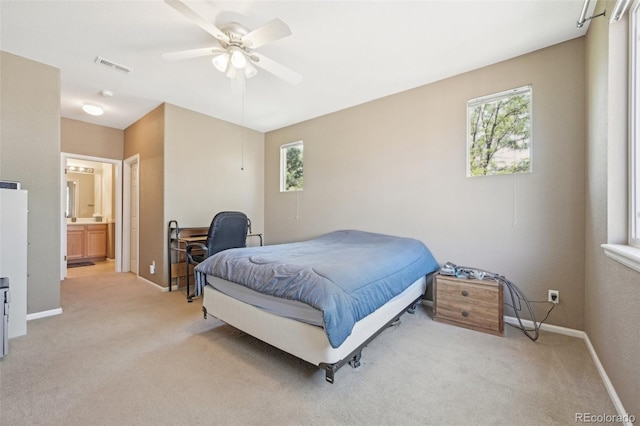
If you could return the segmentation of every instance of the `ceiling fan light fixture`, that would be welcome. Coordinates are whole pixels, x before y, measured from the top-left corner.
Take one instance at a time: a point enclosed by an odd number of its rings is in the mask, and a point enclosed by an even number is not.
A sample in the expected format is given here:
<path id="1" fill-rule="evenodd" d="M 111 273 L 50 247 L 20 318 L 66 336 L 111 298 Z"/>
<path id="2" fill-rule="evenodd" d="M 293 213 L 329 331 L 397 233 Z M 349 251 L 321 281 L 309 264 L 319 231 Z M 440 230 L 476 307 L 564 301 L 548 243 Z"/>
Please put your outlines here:
<path id="1" fill-rule="evenodd" d="M 234 80 L 238 74 L 237 69 L 233 66 L 229 66 L 225 74 L 227 78 Z"/>
<path id="2" fill-rule="evenodd" d="M 244 77 L 248 79 L 254 77 L 257 73 L 258 72 L 255 66 L 252 65 L 250 61 L 247 61 L 246 65 L 244 68 Z"/>
<path id="3" fill-rule="evenodd" d="M 212 63 L 216 69 L 220 70 L 219 71 L 224 73 L 227 69 L 229 62 L 230 56 L 228 52 L 223 52 L 223 53 L 216 56 L 212 59 Z"/>
<path id="4" fill-rule="evenodd" d="M 101 106 L 94 104 L 86 102 L 85 102 L 82 107 L 83 111 L 88 114 L 95 116 L 100 116 L 104 114 L 104 110 Z"/>
<path id="5" fill-rule="evenodd" d="M 247 64 L 247 61 L 245 56 L 241 50 L 237 48 L 233 48 L 232 51 L 230 59 L 231 63 L 235 68 L 240 69 L 244 68 Z"/>

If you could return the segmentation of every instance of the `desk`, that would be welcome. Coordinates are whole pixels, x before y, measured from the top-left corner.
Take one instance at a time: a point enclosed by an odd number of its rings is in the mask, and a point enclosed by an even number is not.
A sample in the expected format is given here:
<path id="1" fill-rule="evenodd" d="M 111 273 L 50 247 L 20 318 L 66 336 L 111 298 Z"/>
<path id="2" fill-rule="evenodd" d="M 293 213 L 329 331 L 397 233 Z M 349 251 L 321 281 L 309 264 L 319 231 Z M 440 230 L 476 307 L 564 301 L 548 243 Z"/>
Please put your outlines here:
<path id="1" fill-rule="evenodd" d="M 179 287 L 181 278 L 186 277 L 186 245 L 197 242 L 204 243 L 206 242 L 209 227 L 180 228 L 176 220 L 170 220 L 168 227 L 168 261 L 169 291 L 172 291 L 174 278 L 176 281 L 176 286 Z"/>
<path id="2" fill-rule="evenodd" d="M 181 277 L 186 277 L 186 273 L 193 274 L 193 266 L 187 271 L 186 264 L 186 246 L 193 243 L 199 243 L 206 244 L 209 227 L 202 227 L 180 228 L 176 220 L 170 220 L 168 227 L 168 259 L 169 291 L 172 291 L 172 283 L 175 278 L 176 286 L 179 287 Z M 246 237 L 259 238 L 259 246 L 263 245 L 263 233 L 249 233 Z"/>

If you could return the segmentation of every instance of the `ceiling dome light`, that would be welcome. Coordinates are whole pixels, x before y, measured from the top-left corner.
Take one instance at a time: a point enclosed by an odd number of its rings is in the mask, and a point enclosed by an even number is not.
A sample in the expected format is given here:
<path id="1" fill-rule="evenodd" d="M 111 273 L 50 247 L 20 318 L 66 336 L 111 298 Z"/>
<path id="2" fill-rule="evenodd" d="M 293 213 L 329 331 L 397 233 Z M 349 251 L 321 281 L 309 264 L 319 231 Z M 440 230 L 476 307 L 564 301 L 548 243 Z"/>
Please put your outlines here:
<path id="1" fill-rule="evenodd" d="M 246 57 L 245 56 L 240 49 L 236 48 L 235 47 L 232 51 L 230 60 L 232 65 L 237 69 L 241 69 L 245 67 L 247 63 Z"/>
<path id="2" fill-rule="evenodd" d="M 83 111 L 90 115 L 97 116 L 103 115 L 104 111 L 104 110 L 101 106 L 94 104 L 85 102 L 82 107 Z"/>

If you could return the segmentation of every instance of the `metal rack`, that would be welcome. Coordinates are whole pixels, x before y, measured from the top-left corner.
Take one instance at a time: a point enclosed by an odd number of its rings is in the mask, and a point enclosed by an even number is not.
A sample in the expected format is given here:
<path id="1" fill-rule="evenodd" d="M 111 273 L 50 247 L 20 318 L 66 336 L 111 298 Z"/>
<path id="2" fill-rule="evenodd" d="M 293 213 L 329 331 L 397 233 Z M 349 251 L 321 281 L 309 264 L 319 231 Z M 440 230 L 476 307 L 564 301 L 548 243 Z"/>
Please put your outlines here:
<path id="1" fill-rule="evenodd" d="M 186 278 L 186 274 L 192 272 L 186 270 L 186 245 L 195 242 L 206 242 L 209 227 L 197 227 L 181 228 L 176 220 L 170 220 L 168 224 L 168 255 L 169 287 L 169 291 L 172 291 L 172 282 L 174 278 L 178 287 L 181 278 Z"/>

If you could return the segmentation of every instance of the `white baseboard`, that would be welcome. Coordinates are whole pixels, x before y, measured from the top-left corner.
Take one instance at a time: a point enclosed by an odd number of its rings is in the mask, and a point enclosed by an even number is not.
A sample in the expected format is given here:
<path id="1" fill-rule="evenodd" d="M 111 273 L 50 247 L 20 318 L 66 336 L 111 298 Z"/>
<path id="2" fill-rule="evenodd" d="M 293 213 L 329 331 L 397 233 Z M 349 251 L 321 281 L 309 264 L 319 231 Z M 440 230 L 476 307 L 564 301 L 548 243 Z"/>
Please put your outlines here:
<path id="1" fill-rule="evenodd" d="M 586 332 L 579 330 L 544 323 L 539 327 L 542 330 L 578 338 L 584 341 L 600 376 L 622 422 L 626 426 L 634 426 L 631 420 L 635 418 L 627 413 L 620 399 L 603 366 L 600 361 L 598 356 Z M 519 322 L 517 318 L 509 316 L 504 316 L 504 322 L 518 326 Z M 530 320 L 522 320 L 522 325 L 528 328 L 533 328 L 534 323 Z M 428 300 L 422 300 L 421 304 L 433 307 L 433 302 Z"/>
<path id="2" fill-rule="evenodd" d="M 625 426 L 632 426 L 631 417 L 624 408 L 604 368 L 601 363 L 597 354 L 589 339 L 588 335 L 584 331 L 543 323 L 539 329 L 559 334 L 565 335 L 582 339 L 584 341 L 609 395 L 622 421 Z M 505 322 L 516 325 L 520 325 L 516 317 L 504 316 Z M 529 320 L 522 320 L 522 323 L 525 327 L 532 328 L 534 323 Z"/>
<path id="3" fill-rule="evenodd" d="M 26 319 L 28 321 L 58 315 L 62 314 L 63 312 L 62 308 L 58 308 L 54 309 L 30 314 L 27 314 Z"/>
<path id="4" fill-rule="evenodd" d="M 137 278 L 138 279 L 147 283 L 155 287 L 159 290 L 164 292 L 168 291 L 168 288 L 161 286 L 145 278 L 138 275 Z"/>
<path id="5" fill-rule="evenodd" d="M 543 323 L 540 327 L 541 330 L 549 331 L 555 333 L 583 339 L 586 335 L 584 331 L 563 327 L 550 324 Z M 504 321 L 507 323 L 518 326 L 520 325 L 517 318 L 509 316 L 504 316 Z M 529 328 L 533 328 L 534 324 L 532 320 L 521 320 L 523 326 Z"/>
<path id="6" fill-rule="evenodd" d="M 619 415 L 623 419 L 622 422 L 625 426 L 632 426 L 632 416 L 627 413 L 612 384 L 603 366 L 600 361 L 598 356 L 587 334 L 585 332 L 583 339 L 598 371 L 613 403 Z"/>
<path id="7" fill-rule="evenodd" d="M 143 277 L 139 276 L 137 278 L 147 283 L 148 284 L 152 285 L 162 292 L 167 292 L 169 291 L 169 287 L 167 287 L 161 286 Z M 178 285 L 172 285 L 170 290 L 174 291 L 179 289 Z"/>
<path id="8" fill-rule="evenodd" d="M 175 291 L 179 290 L 179 286 L 178 284 L 174 284 L 172 285 L 171 286 L 171 291 Z M 169 288 L 167 287 L 162 287 L 163 289 L 163 291 L 168 292 L 169 290 Z"/>

